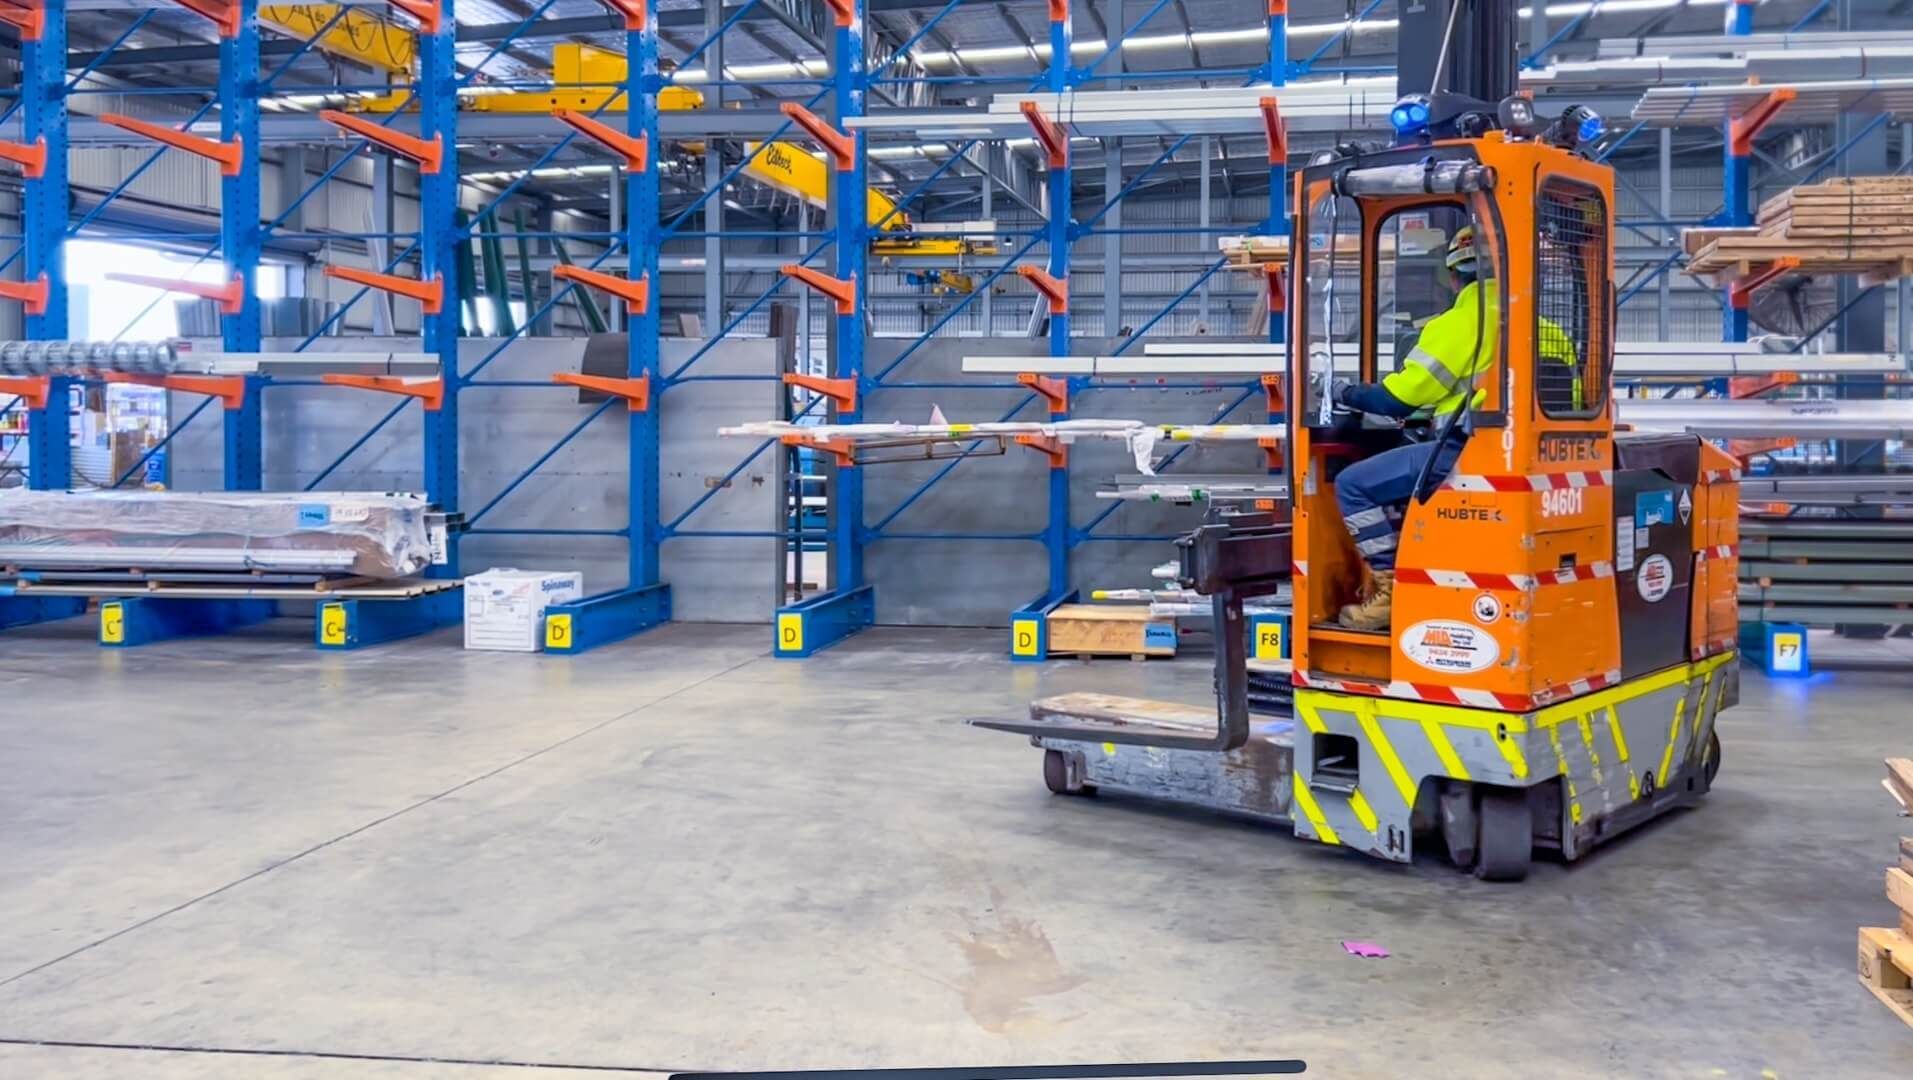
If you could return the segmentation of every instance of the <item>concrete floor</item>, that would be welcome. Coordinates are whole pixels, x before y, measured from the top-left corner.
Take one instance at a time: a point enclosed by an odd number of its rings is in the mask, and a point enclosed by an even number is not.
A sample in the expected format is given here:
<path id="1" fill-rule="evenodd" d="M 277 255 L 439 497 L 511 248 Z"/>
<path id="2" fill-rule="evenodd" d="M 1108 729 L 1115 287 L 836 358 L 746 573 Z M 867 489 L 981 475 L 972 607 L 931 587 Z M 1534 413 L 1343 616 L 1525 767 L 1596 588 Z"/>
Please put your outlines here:
<path id="1" fill-rule="evenodd" d="M 308 624 L 280 623 L 231 637 L 102 651 L 79 623 L 7 633 L 0 653 L 0 1077 L 495 1078 L 570 1073 L 458 1064 L 501 1061 L 656 1070 L 1303 1057 L 1324 1077 L 1906 1077 L 1913 1034 L 1855 983 L 1854 929 L 1891 921 L 1880 874 L 1902 829 L 1877 783 L 1882 755 L 1909 751 L 1907 672 L 1849 672 L 1772 686 L 1749 674 L 1742 707 L 1721 720 L 1725 768 L 1706 807 L 1662 821 L 1571 868 L 1544 864 L 1525 886 L 1485 887 L 1438 864 L 1395 868 L 1245 825 L 1110 799 L 1054 799 L 1042 788 L 1037 753 L 1016 738 L 961 726 L 967 716 L 1018 714 L 1031 695 L 1079 688 L 1199 699 L 1210 680 L 1206 661 L 1009 666 L 998 633 L 876 630 L 802 663 L 768 660 L 765 628 L 676 626 L 575 659 L 461 652 L 452 634 L 346 656 L 315 653 Z M 1340 940 L 1374 940 L 1394 953 L 1383 961 L 1346 956 Z"/>

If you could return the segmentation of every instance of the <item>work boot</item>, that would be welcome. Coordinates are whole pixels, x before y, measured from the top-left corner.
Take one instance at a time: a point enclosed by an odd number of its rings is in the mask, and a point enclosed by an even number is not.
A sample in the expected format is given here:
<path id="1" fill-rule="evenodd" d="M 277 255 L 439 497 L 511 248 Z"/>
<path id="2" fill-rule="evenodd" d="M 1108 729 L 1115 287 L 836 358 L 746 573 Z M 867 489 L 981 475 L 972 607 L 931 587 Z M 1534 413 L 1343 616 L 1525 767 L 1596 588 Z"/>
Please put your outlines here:
<path id="1" fill-rule="evenodd" d="M 1392 610 L 1392 594 L 1395 574 L 1392 569 L 1371 571 L 1371 585 L 1367 596 L 1361 603 L 1346 605 L 1339 610 L 1338 623 L 1345 628 L 1364 631 L 1389 630 Z"/>

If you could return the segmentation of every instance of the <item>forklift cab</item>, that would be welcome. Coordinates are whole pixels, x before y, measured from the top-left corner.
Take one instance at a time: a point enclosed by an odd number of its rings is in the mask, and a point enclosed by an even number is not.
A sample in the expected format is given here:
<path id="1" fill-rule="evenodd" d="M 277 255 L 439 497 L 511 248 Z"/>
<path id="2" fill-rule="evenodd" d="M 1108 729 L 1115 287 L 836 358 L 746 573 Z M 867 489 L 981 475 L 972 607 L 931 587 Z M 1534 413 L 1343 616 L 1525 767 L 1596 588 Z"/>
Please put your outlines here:
<path id="1" fill-rule="evenodd" d="M 1597 630 L 1542 644 L 1555 615 L 1602 604 L 1595 598 L 1502 587 L 1607 558 L 1612 542 L 1607 488 L 1586 480 L 1612 469 L 1612 426 L 1606 392 L 1612 347 L 1611 170 L 1558 146 L 1490 131 L 1480 136 L 1319 160 L 1297 176 L 1292 277 L 1291 378 L 1302 398 L 1291 419 L 1295 546 L 1295 660 L 1298 677 L 1382 684 L 1421 682 L 1514 698 L 1605 672 L 1619 641 Z M 1335 612 L 1362 589 L 1363 568 L 1334 499 L 1335 478 L 1347 466 L 1408 439 L 1446 439 L 1459 446 L 1444 476 L 1430 469 L 1403 510 L 1393 624 L 1384 635 L 1336 627 Z M 1423 327 L 1452 306 L 1458 289 L 1444 262 L 1450 240 L 1463 226 L 1474 230 L 1476 295 L 1475 364 L 1466 377 L 1467 405 L 1444 416 L 1382 422 L 1337 408 L 1330 389 L 1339 381 L 1378 382 L 1405 362 Z"/>

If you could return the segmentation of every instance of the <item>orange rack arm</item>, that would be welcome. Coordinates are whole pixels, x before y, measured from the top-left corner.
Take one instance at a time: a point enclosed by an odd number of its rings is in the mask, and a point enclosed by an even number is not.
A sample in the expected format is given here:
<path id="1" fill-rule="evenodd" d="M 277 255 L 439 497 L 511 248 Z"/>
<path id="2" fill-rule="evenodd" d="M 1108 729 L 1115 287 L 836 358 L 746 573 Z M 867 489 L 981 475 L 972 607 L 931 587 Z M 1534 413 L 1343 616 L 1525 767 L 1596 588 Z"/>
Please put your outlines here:
<path id="1" fill-rule="evenodd" d="M 420 23 L 422 29 L 428 34 L 436 34 L 441 26 L 441 16 L 440 7 L 436 0 L 387 0 L 392 6 L 410 15 Z"/>
<path id="2" fill-rule="evenodd" d="M 1264 121 L 1268 148 L 1268 162 L 1273 165 L 1281 165 L 1287 163 L 1288 151 L 1286 126 L 1280 114 L 1278 100 L 1275 96 L 1264 96 L 1259 99 L 1259 107 Z"/>
<path id="3" fill-rule="evenodd" d="M 1786 105 L 1797 97 L 1797 91 L 1791 88 L 1782 87 L 1771 91 L 1748 111 L 1729 123 L 1730 152 L 1735 156 L 1746 156 L 1752 153 L 1753 141 L 1758 135 L 1782 110 Z"/>
<path id="4" fill-rule="evenodd" d="M 44 273 L 32 283 L 0 280 L 0 299 L 12 300 L 23 303 L 26 314 L 36 315 L 45 314 L 49 303 L 50 285 Z"/>
<path id="5" fill-rule="evenodd" d="M 1017 378 L 1018 383 L 1029 387 L 1048 401 L 1049 411 L 1052 415 L 1067 414 L 1069 393 L 1067 380 L 1033 373 L 1018 373 Z"/>
<path id="6" fill-rule="evenodd" d="M 649 290 L 648 279 L 641 277 L 635 280 L 617 277 L 576 266 L 560 264 L 552 269 L 554 279 L 574 281 L 624 299 L 628 313 L 641 315 L 647 311 Z"/>
<path id="7" fill-rule="evenodd" d="M 1282 264 L 1278 263 L 1262 263 L 1268 290 L 1268 305 L 1270 313 L 1285 311 L 1286 293 L 1286 286 Z"/>
<path id="8" fill-rule="evenodd" d="M 1067 136 L 1058 124 L 1047 116 L 1035 101 L 1024 101 L 1020 107 L 1020 111 L 1031 126 L 1037 139 L 1045 149 L 1049 168 L 1061 168 L 1067 166 L 1069 161 L 1069 144 Z"/>
<path id="9" fill-rule="evenodd" d="M 238 4 L 219 0 L 174 0 L 178 5 L 210 20 L 218 27 L 221 39 L 230 39 L 237 36 L 240 28 L 241 11 Z"/>
<path id="10" fill-rule="evenodd" d="M 855 166 L 855 140 L 794 101 L 780 104 L 780 111 L 823 147 L 832 157 L 835 168 L 839 171 L 851 171 Z"/>
<path id="11" fill-rule="evenodd" d="M 781 443 L 788 446 L 807 446 L 832 454 L 841 467 L 855 467 L 858 463 L 855 457 L 855 444 L 847 440 L 815 438 L 801 435 L 785 435 L 778 438 Z"/>
<path id="12" fill-rule="evenodd" d="M 642 173 L 646 170 L 648 158 L 648 145 L 645 136 L 632 136 L 617 130 L 585 114 L 571 110 L 561 109 L 553 114 L 557 119 L 599 142 L 618 153 L 624 158 L 627 170 L 633 173 Z"/>
<path id="13" fill-rule="evenodd" d="M 828 398 L 839 411 L 854 411 L 857 403 L 857 382 L 852 378 L 831 378 L 795 373 L 785 373 L 782 378 L 785 384 L 803 387 Z"/>
<path id="14" fill-rule="evenodd" d="M 624 29 L 629 32 L 638 32 L 644 30 L 646 23 L 644 0 L 600 0 L 605 6 L 624 18 Z"/>
<path id="15" fill-rule="evenodd" d="M 1288 0 L 1268 0 L 1268 7 L 1267 14 L 1272 17 L 1277 16 L 1286 16 L 1288 13 Z"/>
<path id="16" fill-rule="evenodd" d="M 1062 468 L 1067 465 L 1068 455 L 1068 447 L 1055 437 L 1035 435 L 1016 435 L 1015 442 L 1019 445 L 1025 446 L 1043 453 L 1048 457 L 1051 468 Z"/>
<path id="17" fill-rule="evenodd" d="M 1278 440 L 1271 438 L 1257 439 L 1258 447 L 1263 451 L 1268 468 L 1274 470 L 1284 468 L 1284 456 L 1282 443 Z"/>
<path id="18" fill-rule="evenodd" d="M 834 15 L 834 24 L 839 27 L 849 27 L 853 25 L 855 14 L 855 0 L 826 0 Z"/>
<path id="19" fill-rule="evenodd" d="M 245 284 L 242 277 L 236 275 L 227 284 L 221 285 L 135 274 L 109 272 L 106 276 L 109 280 L 152 287 L 170 292 L 183 293 L 218 302 L 220 312 L 229 315 L 239 314 L 243 307 Z"/>
<path id="20" fill-rule="evenodd" d="M 0 0 L 0 21 L 16 27 L 23 41 L 39 41 L 44 33 L 44 11 L 37 8 L 18 8 L 9 6 Z"/>
<path id="21" fill-rule="evenodd" d="M 1779 277 L 1797 268 L 1801 261 L 1796 257 L 1782 257 L 1746 276 L 1730 282 L 1728 286 L 1728 298 L 1730 306 L 1736 309 L 1744 309 L 1748 307 L 1753 293 Z"/>
<path id="22" fill-rule="evenodd" d="M 10 395 L 20 397 L 30 409 L 36 410 L 45 408 L 50 392 L 50 378 L 46 376 L 19 378 L 0 378 L 0 395 Z"/>
<path id="23" fill-rule="evenodd" d="M 242 148 L 239 140 L 228 143 L 193 135 L 168 127 L 117 114 L 106 113 L 99 116 L 99 120 L 218 163 L 222 176 L 235 177 L 241 172 Z"/>
<path id="24" fill-rule="evenodd" d="M 632 378 L 614 378 L 561 372 L 553 375 L 554 382 L 596 391 L 615 397 L 625 398 L 630 412 L 642 412 L 648 410 L 650 399 L 650 379 L 647 374 Z"/>
<path id="25" fill-rule="evenodd" d="M 350 387 L 419 398 L 427 411 L 439 411 L 443 401 L 444 383 L 442 378 L 415 381 L 395 376 L 343 374 L 331 373 L 320 376 L 324 384 Z"/>
<path id="26" fill-rule="evenodd" d="M 220 399 L 223 408 L 230 410 L 240 409 L 245 405 L 246 381 L 244 376 L 219 377 L 215 376 L 158 376 L 119 372 L 104 374 L 104 381 L 157 387 L 169 390 L 204 395 Z"/>
<path id="27" fill-rule="evenodd" d="M 837 315 L 849 315 L 855 313 L 857 285 L 855 275 L 848 279 L 839 279 L 803 265 L 793 263 L 782 266 L 781 271 L 784 276 L 793 278 L 835 300 Z"/>
<path id="28" fill-rule="evenodd" d="M 47 149 L 44 137 L 39 137 L 31 144 L 0 141 L 0 160 L 6 160 L 21 166 L 24 178 L 37 179 L 44 175 L 47 158 Z"/>
<path id="29" fill-rule="evenodd" d="M 435 315 L 442 311 L 444 295 L 443 274 L 435 275 L 430 282 L 350 267 L 327 266 L 322 269 L 325 276 L 347 281 L 414 299 L 420 301 L 424 314 Z"/>
<path id="30" fill-rule="evenodd" d="M 1029 280 L 1036 289 L 1047 299 L 1051 313 L 1062 314 L 1069 312 L 1068 278 L 1059 279 L 1032 265 L 1021 265 L 1016 269 L 1020 275 Z"/>
<path id="31" fill-rule="evenodd" d="M 362 117 L 326 108 L 318 114 L 326 121 L 416 162 L 421 173 L 429 175 L 439 173 L 444 157 L 442 143 L 438 140 L 421 139 L 391 130 Z"/>

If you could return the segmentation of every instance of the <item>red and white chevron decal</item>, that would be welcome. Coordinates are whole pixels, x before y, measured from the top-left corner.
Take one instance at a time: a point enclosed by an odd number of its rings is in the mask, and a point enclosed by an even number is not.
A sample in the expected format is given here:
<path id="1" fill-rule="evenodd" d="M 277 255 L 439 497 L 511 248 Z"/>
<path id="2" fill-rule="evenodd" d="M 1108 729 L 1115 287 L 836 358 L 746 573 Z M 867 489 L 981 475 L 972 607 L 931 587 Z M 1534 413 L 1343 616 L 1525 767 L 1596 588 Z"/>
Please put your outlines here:
<path id="1" fill-rule="evenodd" d="M 1579 471 L 1525 475 L 1494 475 L 1452 474 L 1443 484 L 1444 488 L 1461 491 L 1535 492 L 1558 489 L 1606 486 L 1612 483 L 1611 470 Z"/>
<path id="2" fill-rule="evenodd" d="M 1710 559 L 1729 559 L 1737 556 L 1737 545 L 1716 545 L 1703 547 L 1696 552 L 1697 558 L 1703 561 Z"/>
<path id="3" fill-rule="evenodd" d="M 1529 711 L 1553 703 L 1618 684 L 1622 675 L 1618 669 L 1541 690 L 1531 696 L 1396 680 L 1385 684 L 1313 676 L 1303 671 L 1294 672 L 1292 678 L 1294 685 L 1336 692 L 1512 711 Z"/>

